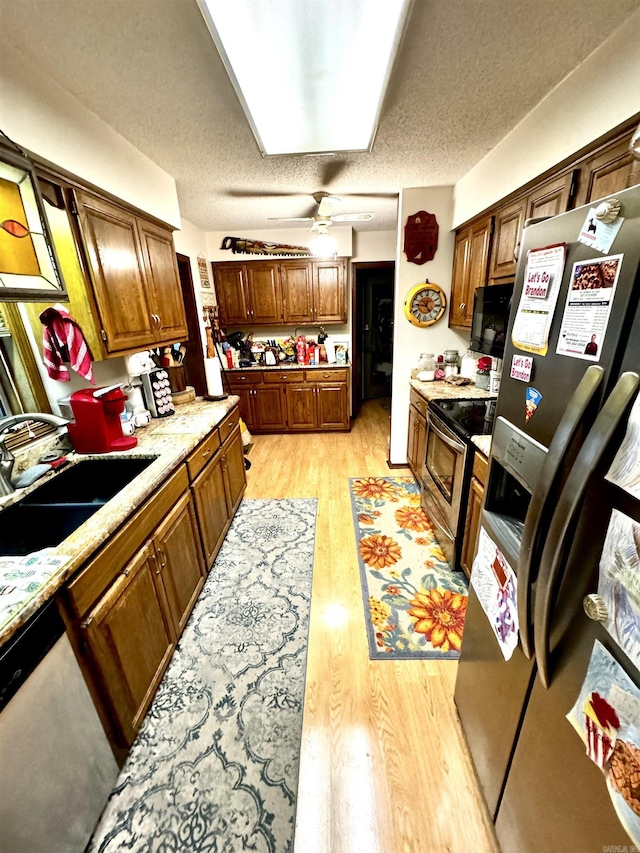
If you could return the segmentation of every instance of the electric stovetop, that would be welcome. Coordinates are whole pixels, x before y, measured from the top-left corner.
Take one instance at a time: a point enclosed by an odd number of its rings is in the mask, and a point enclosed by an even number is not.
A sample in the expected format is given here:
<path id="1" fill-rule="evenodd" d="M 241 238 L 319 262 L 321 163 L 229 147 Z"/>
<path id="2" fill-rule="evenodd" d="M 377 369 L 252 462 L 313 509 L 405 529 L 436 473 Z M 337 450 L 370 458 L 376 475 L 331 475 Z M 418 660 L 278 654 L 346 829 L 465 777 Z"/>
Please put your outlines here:
<path id="1" fill-rule="evenodd" d="M 467 440 L 473 435 L 491 434 L 495 417 L 496 399 L 450 399 L 430 401 L 429 405 L 458 435 Z"/>

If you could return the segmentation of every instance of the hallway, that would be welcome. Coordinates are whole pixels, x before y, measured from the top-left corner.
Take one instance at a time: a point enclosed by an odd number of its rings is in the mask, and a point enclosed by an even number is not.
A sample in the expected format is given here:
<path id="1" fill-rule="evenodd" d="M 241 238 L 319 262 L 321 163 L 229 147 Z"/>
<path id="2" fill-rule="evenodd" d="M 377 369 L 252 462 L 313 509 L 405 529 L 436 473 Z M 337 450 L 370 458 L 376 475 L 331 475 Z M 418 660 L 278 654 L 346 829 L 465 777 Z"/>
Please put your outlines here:
<path id="1" fill-rule="evenodd" d="M 390 413 L 375 400 L 365 404 L 350 433 L 256 436 L 250 457 L 246 498 L 319 498 L 295 848 L 297 853 L 494 853 L 497 847 L 456 716 L 453 693 L 457 663 L 450 661 L 369 661 L 348 486 L 349 477 L 409 475 L 408 468 L 389 470 L 386 463 Z"/>

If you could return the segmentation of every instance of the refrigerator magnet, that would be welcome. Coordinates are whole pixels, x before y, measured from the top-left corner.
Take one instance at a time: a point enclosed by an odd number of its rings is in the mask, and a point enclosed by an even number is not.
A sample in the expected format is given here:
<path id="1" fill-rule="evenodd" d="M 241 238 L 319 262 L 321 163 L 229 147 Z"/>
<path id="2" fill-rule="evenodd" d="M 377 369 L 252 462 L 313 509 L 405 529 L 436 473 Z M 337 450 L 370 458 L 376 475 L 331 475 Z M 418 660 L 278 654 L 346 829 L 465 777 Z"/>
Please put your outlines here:
<path id="1" fill-rule="evenodd" d="M 510 371 L 510 377 L 519 381 L 528 382 L 531 378 L 533 363 L 533 358 L 514 354 L 512 357 L 512 361 Z"/>
<path id="2" fill-rule="evenodd" d="M 584 223 L 580 231 L 577 241 L 591 248 L 604 254 L 609 252 L 624 220 L 624 218 L 618 215 L 614 216 L 613 221 L 608 222 L 601 218 L 600 211 L 607 203 L 605 203 L 597 208 L 592 206 L 588 212 Z M 618 210 L 619 212 L 620 206 L 618 201 Z"/>
<path id="3" fill-rule="evenodd" d="M 549 344 L 549 334 L 561 287 L 566 257 L 566 244 L 562 243 L 528 251 L 522 291 L 512 330 L 512 341 L 515 348 L 538 355 L 546 356 Z"/>
<path id="4" fill-rule="evenodd" d="M 541 393 L 532 387 L 527 387 L 526 391 L 525 412 L 525 420 L 527 424 L 535 412 L 542 399 Z"/>
<path id="5" fill-rule="evenodd" d="M 503 655 L 506 661 L 510 659 L 518 643 L 519 629 L 516 598 L 517 594 L 517 581 L 514 572 L 497 545 L 482 526 L 478 541 L 478 549 L 473 565 L 471 581 Z"/>

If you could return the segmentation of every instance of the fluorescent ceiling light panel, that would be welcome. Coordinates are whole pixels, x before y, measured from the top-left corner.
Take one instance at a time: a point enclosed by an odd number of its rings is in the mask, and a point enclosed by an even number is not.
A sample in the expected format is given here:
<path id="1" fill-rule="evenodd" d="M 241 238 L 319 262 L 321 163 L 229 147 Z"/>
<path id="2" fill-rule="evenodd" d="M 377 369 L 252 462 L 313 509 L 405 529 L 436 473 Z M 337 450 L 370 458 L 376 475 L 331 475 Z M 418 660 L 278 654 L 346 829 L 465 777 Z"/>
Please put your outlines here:
<path id="1" fill-rule="evenodd" d="M 236 89 L 262 152 L 266 155 L 371 150 L 384 94 L 411 0 L 232 0 L 198 0 L 203 15 Z"/>

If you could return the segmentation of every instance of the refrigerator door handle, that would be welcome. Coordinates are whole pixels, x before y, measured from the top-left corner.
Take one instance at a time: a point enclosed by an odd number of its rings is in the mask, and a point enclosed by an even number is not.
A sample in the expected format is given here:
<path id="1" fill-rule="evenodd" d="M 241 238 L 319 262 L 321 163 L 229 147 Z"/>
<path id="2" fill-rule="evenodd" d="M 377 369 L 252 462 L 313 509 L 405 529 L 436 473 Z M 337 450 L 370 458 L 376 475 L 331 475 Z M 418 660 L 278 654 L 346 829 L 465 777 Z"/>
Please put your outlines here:
<path id="1" fill-rule="evenodd" d="M 584 426 L 586 413 L 603 379 L 604 371 L 600 366 L 592 365 L 587 368 L 562 417 L 550 445 L 531 499 L 525 522 L 519 555 L 518 570 L 517 604 L 521 643 L 524 654 L 529 659 L 533 657 L 532 594 L 531 587 L 535 579 L 532 569 L 539 561 L 541 523 L 549 516 L 549 503 L 557 497 L 556 480 L 579 427 Z"/>
<path id="2" fill-rule="evenodd" d="M 556 511 L 553 516 L 542 554 L 538 579 L 538 587 L 535 604 L 534 628 L 535 656 L 543 687 L 548 688 L 550 683 L 550 633 L 553 608 L 566 561 L 570 553 L 575 527 L 590 479 L 616 435 L 620 424 L 626 420 L 640 384 L 640 376 L 632 371 L 622 374 L 598 415 L 582 446 L 559 498 Z"/>

